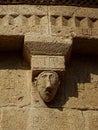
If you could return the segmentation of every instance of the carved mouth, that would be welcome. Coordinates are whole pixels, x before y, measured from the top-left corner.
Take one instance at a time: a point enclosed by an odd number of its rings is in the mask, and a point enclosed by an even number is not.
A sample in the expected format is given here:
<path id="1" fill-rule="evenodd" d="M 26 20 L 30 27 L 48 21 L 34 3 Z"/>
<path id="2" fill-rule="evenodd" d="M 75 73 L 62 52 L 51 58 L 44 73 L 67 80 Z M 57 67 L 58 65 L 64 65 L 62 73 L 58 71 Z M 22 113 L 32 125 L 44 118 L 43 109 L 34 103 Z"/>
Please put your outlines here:
<path id="1" fill-rule="evenodd" d="M 45 91 L 46 95 L 51 95 L 52 91 L 51 93 L 51 90 L 47 90 Z"/>

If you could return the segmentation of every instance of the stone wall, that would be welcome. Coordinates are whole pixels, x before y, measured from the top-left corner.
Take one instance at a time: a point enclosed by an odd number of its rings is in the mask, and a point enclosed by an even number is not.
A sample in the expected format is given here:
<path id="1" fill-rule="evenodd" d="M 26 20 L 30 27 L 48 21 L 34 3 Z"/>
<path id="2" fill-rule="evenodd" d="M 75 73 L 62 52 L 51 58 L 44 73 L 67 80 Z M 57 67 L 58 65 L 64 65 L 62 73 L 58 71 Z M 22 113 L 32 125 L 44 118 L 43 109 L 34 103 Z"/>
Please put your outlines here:
<path id="1" fill-rule="evenodd" d="M 18 5 L 0 5 L 0 96 L 0 130 L 66 130 L 98 130 L 98 85 L 98 68 L 97 70 L 98 62 L 98 28 L 98 8 L 87 8 L 67 6 L 50 6 Z M 55 72 L 59 75 L 60 85 L 56 94 L 54 98 L 51 102 L 44 102 L 39 93 L 35 82 L 39 74 L 44 71 Z"/>

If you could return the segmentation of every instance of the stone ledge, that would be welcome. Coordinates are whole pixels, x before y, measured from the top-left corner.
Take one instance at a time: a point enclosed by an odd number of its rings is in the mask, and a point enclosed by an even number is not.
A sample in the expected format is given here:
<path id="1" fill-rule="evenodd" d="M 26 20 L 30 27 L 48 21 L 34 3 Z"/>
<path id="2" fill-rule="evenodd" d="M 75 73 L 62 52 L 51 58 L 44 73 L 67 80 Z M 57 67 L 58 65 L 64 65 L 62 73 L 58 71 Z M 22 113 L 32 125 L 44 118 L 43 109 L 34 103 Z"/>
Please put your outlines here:
<path id="1" fill-rule="evenodd" d="M 33 55 L 31 61 L 31 67 L 33 71 L 36 70 L 34 71 L 39 70 L 54 70 L 57 71 L 55 70 L 60 71 L 65 71 L 65 60 L 64 56 L 52 56 L 38 55 Z"/>
<path id="2" fill-rule="evenodd" d="M 54 55 L 60 55 L 58 56 L 62 55 L 66 55 L 71 47 L 72 43 L 72 38 L 70 36 L 66 38 L 67 37 L 60 37 L 48 35 L 35 35 L 32 33 L 29 34 L 29 32 L 26 36 L 25 34 L 24 44 L 25 48 L 29 48 L 31 53 L 31 54 L 36 55 L 45 55 L 43 54 L 48 55 L 52 55 L 56 56 Z"/>

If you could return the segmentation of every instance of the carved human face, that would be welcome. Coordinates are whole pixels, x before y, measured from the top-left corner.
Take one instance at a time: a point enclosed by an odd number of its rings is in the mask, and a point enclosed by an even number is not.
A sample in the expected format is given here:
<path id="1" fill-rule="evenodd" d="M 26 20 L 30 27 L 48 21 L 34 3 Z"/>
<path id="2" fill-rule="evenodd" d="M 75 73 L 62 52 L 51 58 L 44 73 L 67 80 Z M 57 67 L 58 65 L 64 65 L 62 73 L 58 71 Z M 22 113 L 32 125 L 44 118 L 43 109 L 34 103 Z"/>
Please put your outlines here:
<path id="1" fill-rule="evenodd" d="M 37 81 L 37 85 L 38 91 L 40 95 L 44 102 L 50 102 L 55 96 L 60 83 L 59 80 L 58 74 L 56 72 L 52 71 L 44 71 L 38 75 Z"/>

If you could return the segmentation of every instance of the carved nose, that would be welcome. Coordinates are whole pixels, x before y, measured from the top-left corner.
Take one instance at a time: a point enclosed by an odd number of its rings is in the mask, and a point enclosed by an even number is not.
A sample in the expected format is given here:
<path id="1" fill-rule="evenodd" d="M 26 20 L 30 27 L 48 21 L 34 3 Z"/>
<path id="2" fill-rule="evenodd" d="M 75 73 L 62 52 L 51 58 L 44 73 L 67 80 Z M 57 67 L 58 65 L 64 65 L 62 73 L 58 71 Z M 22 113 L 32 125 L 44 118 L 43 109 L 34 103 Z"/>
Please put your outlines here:
<path id="1" fill-rule="evenodd" d="M 46 83 L 46 88 L 51 88 L 51 83 L 49 79 Z"/>

